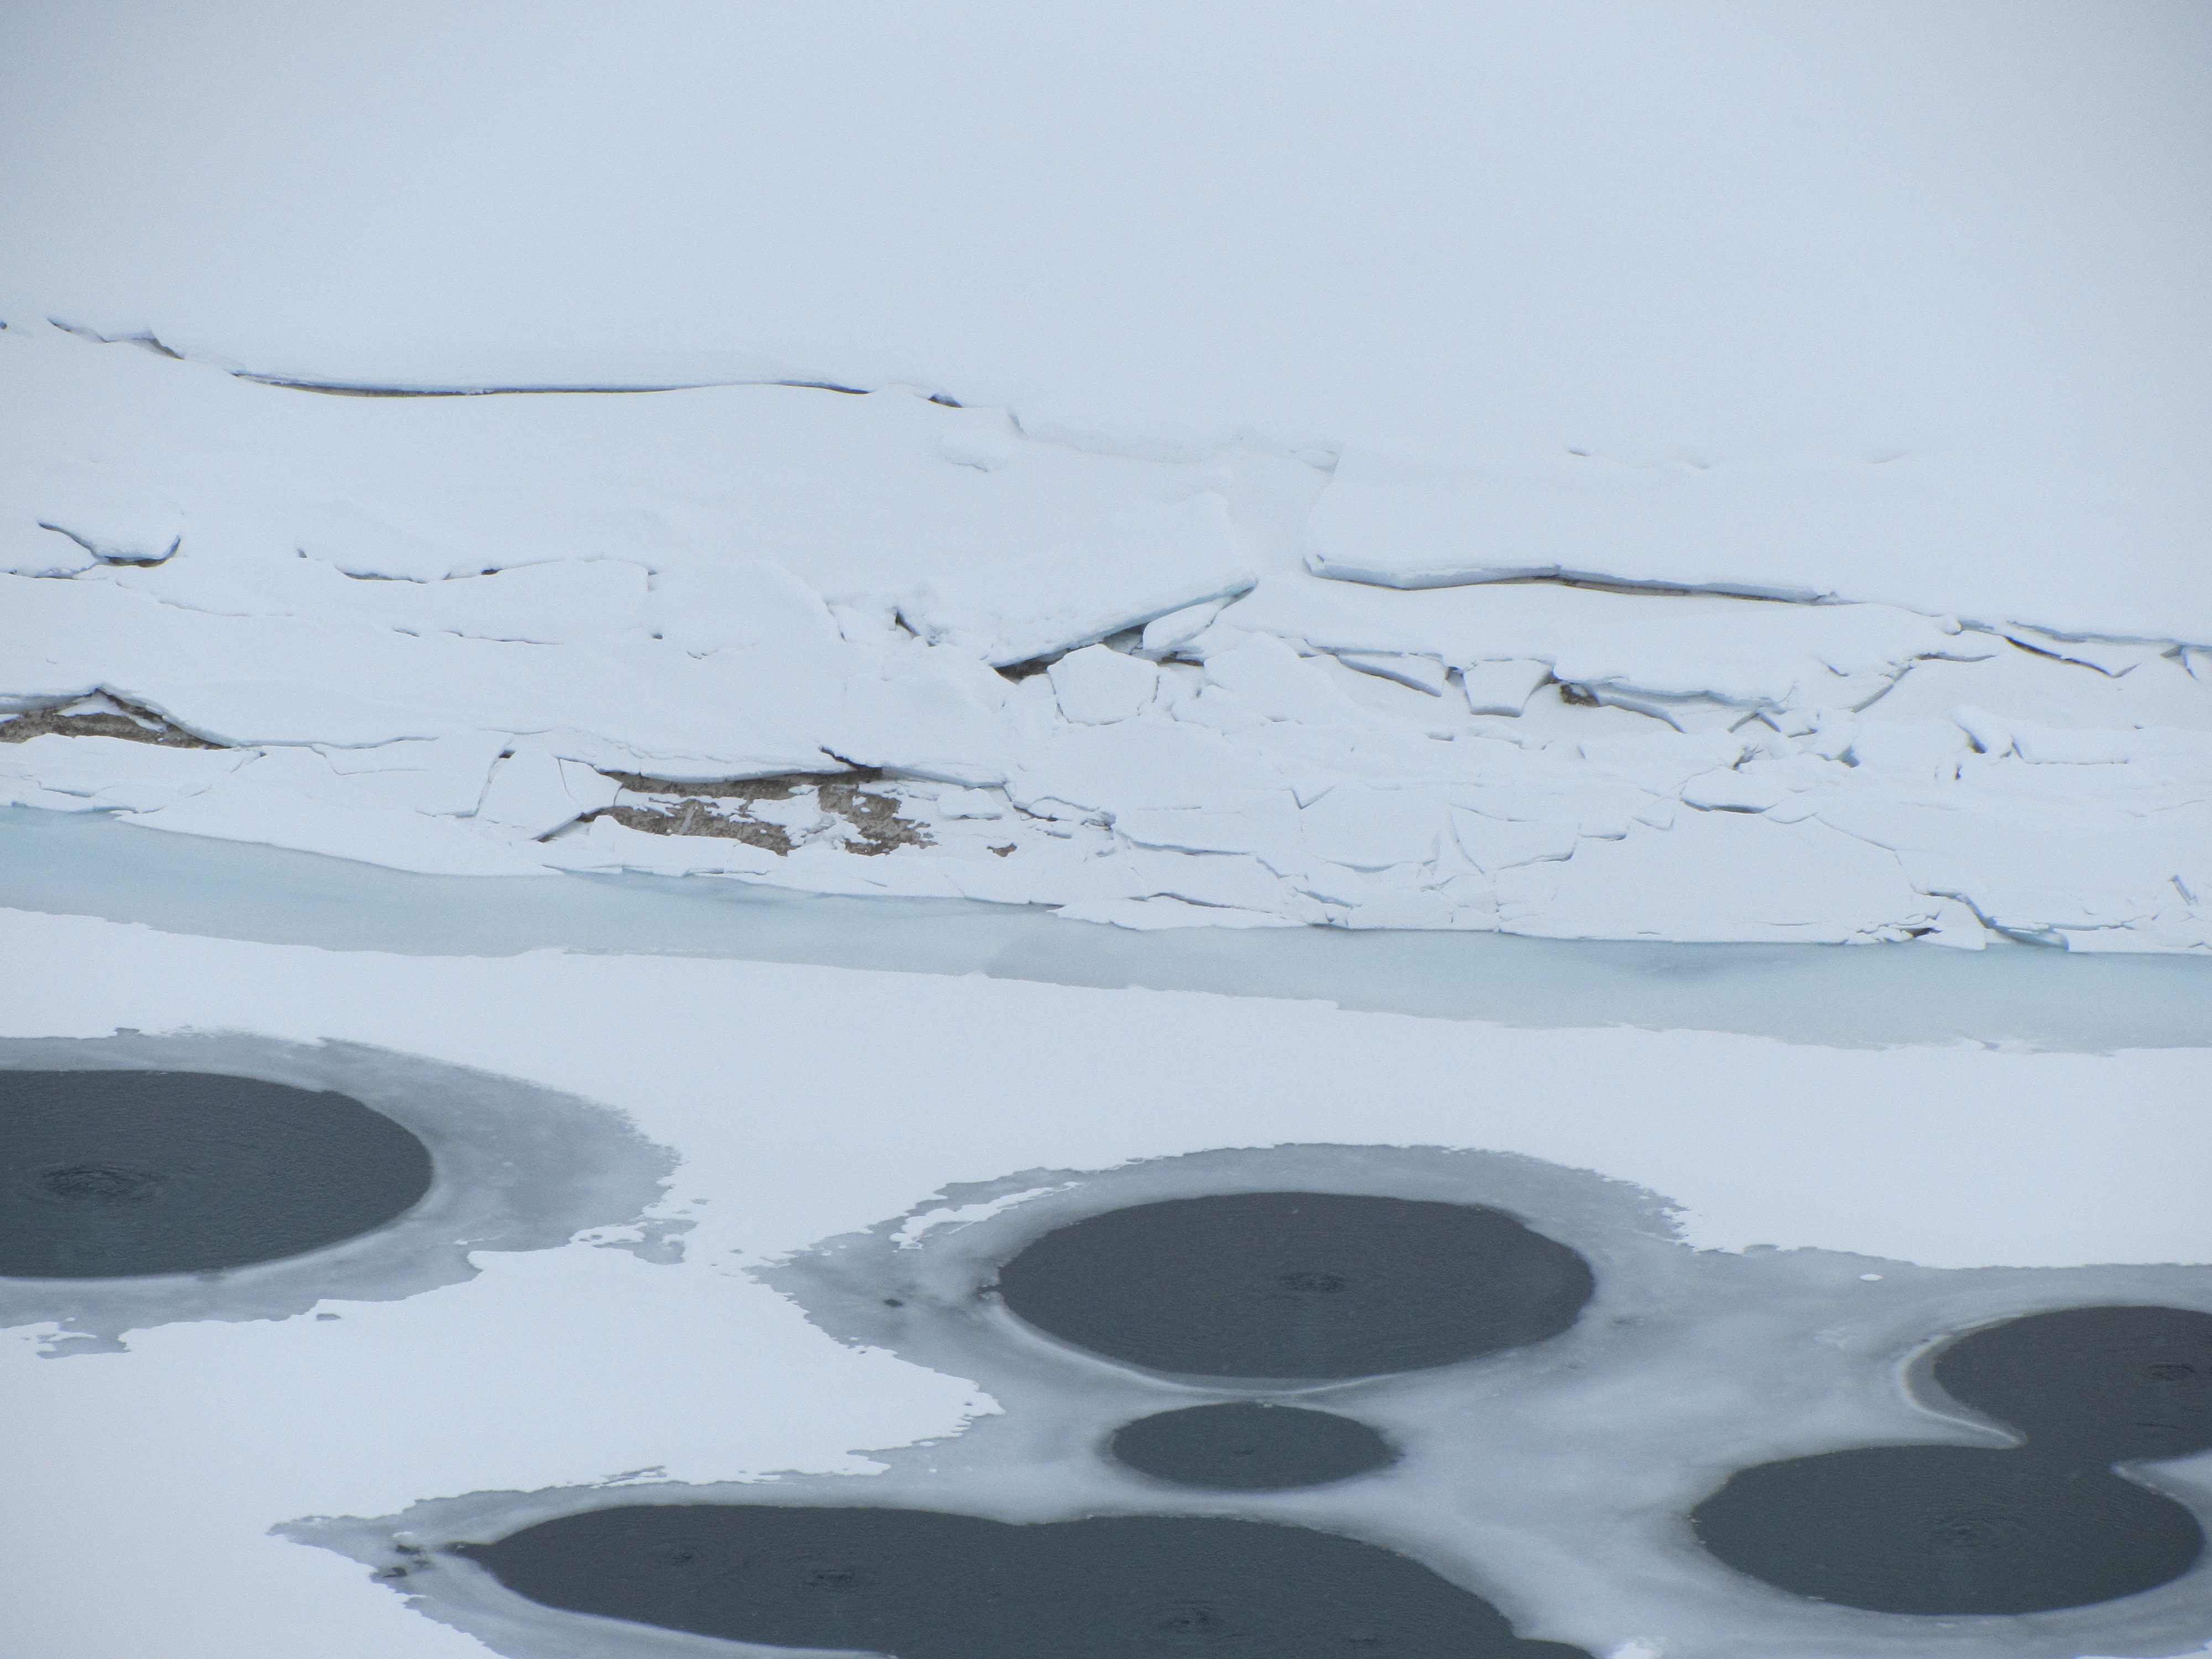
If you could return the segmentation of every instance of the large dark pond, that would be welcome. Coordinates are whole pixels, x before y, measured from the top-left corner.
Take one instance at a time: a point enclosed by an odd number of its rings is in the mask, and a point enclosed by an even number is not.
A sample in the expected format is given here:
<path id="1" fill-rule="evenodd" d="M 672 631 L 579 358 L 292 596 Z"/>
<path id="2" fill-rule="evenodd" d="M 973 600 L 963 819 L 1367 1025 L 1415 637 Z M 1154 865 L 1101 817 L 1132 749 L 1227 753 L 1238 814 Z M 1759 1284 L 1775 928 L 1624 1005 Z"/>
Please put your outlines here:
<path id="1" fill-rule="evenodd" d="M 1577 1253 L 1495 1210 L 1442 1202 L 1337 1194 L 1289 1192 L 1237 1194 L 1160 1201 L 1093 1215 L 1046 1234 L 1004 1265 L 997 1285 L 1007 1307 L 1028 1323 L 1089 1351 L 1161 1372 L 1219 1377 L 1332 1380 L 1438 1366 L 1541 1340 L 1569 1328 L 1594 1291 L 1591 1272 Z"/>
<path id="2" fill-rule="evenodd" d="M 0 1275 L 82 1279 L 209 1272 L 295 1255 L 366 1232 L 401 1215 L 421 1200 L 432 1183 L 432 1158 L 423 1144 L 401 1125 L 350 1098 L 252 1079 L 197 1073 L 77 1070 L 0 1072 Z"/>
<path id="3" fill-rule="evenodd" d="M 1739 1570 L 1798 1595 L 1881 1612 L 1941 1615 L 2023 1613 L 2109 1601 L 2171 1582 L 2197 1562 L 2206 1540 L 2188 1508 L 2112 1471 L 2116 1462 L 2182 1456 L 2212 1447 L 2212 1314 L 2152 1307 L 2082 1308 L 2020 1319 L 1965 1336 L 1937 1359 L 1934 1379 L 1955 1401 L 1997 1420 L 2024 1437 L 2017 1449 L 1930 1445 L 1856 1448 L 1744 1469 L 1695 1510 L 1692 1524 L 1709 1551 Z"/>
<path id="4" fill-rule="evenodd" d="M 896 1509 L 668 1504 L 596 1510 L 540 1523 L 492 1544 L 458 1547 L 515 1592 L 551 1607 L 754 1644 L 888 1654 L 898 1659 L 1138 1659 L 1204 1655 L 1285 1659 L 1589 1659 L 1581 1648 L 1516 1638 L 1495 1607 L 1402 1556 L 1348 1539 L 1301 1528 L 1220 1517 L 1124 1516 L 1019 1526 L 956 1515 Z"/>

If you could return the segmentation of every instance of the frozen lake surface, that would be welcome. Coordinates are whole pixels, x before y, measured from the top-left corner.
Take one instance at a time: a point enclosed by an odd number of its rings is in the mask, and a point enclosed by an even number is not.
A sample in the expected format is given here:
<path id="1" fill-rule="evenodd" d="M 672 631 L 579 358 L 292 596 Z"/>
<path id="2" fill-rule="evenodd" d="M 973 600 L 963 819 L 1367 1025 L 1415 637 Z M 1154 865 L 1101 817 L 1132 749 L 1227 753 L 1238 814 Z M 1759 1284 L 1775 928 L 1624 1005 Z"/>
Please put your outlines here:
<path id="1" fill-rule="evenodd" d="M 1723 1031 L 1523 1025 L 1185 990 L 1084 987 L 978 972 L 909 972 L 653 951 L 653 916 L 853 918 L 827 936 L 860 955 L 884 902 L 714 902 L 720 883 L 653 886 L 553 876 L 441 913 L 444 881 L 209 842 L 227 872 L 168 872 L 167 927 L 14 908 L 0 917 L 16 983 L 0 1015 L 7 1066 L 213 1073 L 344 1092 L 421 1137 L 455 1202 L 343 1243 L 231 1274 L 22 1286 L 0 1376 L 21 1430 L 5 1466 L 32 1533 L 7 1571 L 33 1644 L 124 1659 L 187 1619 L 210 1654 L 600 1659 L 731 1651 L 705 1629 L 758 1638 L 897 1613 L 860 1583 L 931 1571 L 939 1531 L 1011 1542 L 1009 1565 L 1059 1580 L 1058 1544 L 1112 1530 L 1135 1571 L 1170 1545 L 1189 1582 L 1152 1611 L 1265 1628 L 1272 1605 L 1243 1595 L 1237 1552 L 1299 1528 L 1318 1584 L 1390 1553 L 1442 1581 L 1410 1653 L 1484 1625 L 1495 1639 L 1670 1659 L 2045 1659 L 2180 1654 L 2212 1631 L 2203 1565 L 2124 1597 L 1964 1621 L 1802 1600 L 1700 1547 L 1689 1517 L 1741 1470 L 1770 1486 L 1859 1449 L 1912 1447 L 1849 1494 L 1881 1525 L 1998 1499 L 1989 1536 L 2008 1559 L 2073 1524 L 2053 1472 L 2162 1539 L 2164 1580 L 2212 1512 L 2212 1460 L 2109 1444 L 1968 1385 L 1963 1409 L 1928 1368 L 1966 1334 L 2069 1310 L 2134 1306 L 2212 1316 L 2202 1194 L 2205 1045 L 2063 1053 L 1952 1041 L 1832 1046 Z M 1087 1261 L 1041 1302 L 1020 1266 L 1164 1206 L 1300 1193 L 1388 1209 L 1515 1218 L 1498 1238 L 1588 1263 L 1550 1313 L 1389 1372 L 1145 1351 Z M 611 1549 L 608 1580 L 531 1578 L 533 1539 L 615 1537 L 640 1505 L 700 1562 L 732 1528 L 803 1546 L 824 1577 L 772 1631 L 745 1608 L 629 1601 L 620 1578 L 672 1564 Z M 1370 1430 L 1401 1456 L 1345 1479 L 1235 1490 L 1200 1477 L 1243 1443 L 1131 1461 L 1109 1449 L 1126 1428 L 1240 1401 Z M 1315 1323 L 1390 1289 L 1362 1240 L 1321 1230 L 1279 1254 L 1203 1250 L 1182 1274 L 1254 1269 L 1263 1281 L 1247 1335 L 1318 1339 Z M 88 818 L 9 842 L 151 905 L 165 882 L 127 854 L 193 844 Z M 179 892 L 222 894 L 234 933 L 287 912 L 416 951 L 194 936 Z M 2059 972 L 2198 969 L 2187 959 L 2085 958 L 2025 949 L 1925 955 L 1980 974 L 2010 957 Z M 1012 908 L 946 913 L 1140 951 L 1189 939 L 1072 924 Z M 1404 944 L 1504 946 L 1528 960 L 1612 959 L 1614 1003 L 1639 982 L 1619 950 L 1408 934 Z M 544 947 L 564 894 L 615 908 L 594 952 Z M 145 1588 L 102 1609 L 99 1644 L 82 1643 L 88 1562 L 121 1563 Z M 1274 929 L 1204 940 L 1387 951 L 1391 935 Z M 1901 947 L 1793 953 L 1818 963 L 1922 960 Z M 1738 985 L 1784 951 L 1711 951 Z M 467 928 L 507 954 L 419 953 Z M 1078 1573 L 1074 1601 L 1127 1587 Z"/>
<path id="2" fill-rule="evenodd" d="M 712 878 L 432 876 L 252 844 L 148 832 L 104 817 L 0 810 L 0 904 L 25 910 L 94 916 L 215 938 L 428 956 L 503 956 L 533 951 L 701 956 L 1094 986 L 1327 1000 L 1345 1008 L 1540 1027 L 1629 1026 L 1741 1032 L 1801 1042 L 1880 1045 L 1964 1041 L 2083 1052 L 2212 1044 L 2212 961 L 2188 956 L 2086 955 L 2008 943 L 1971 952 L 1923 944 L 1859 946 L 1653 944 L 1534 939 L 1499 934 L 1318 929 L 1134 931 L 1067 921 L 1038 908 L 968 901 L 823 896 Z"/>
<path id="3" fill-rule="evenodd" d="M 0 1469 L 8 1650 L 49 1659 L 2212 1659 L 2212 165 L 2206 8 L 1689 3 L 920 9 L 533 8 L 200 7 L 0 8 Z"/>

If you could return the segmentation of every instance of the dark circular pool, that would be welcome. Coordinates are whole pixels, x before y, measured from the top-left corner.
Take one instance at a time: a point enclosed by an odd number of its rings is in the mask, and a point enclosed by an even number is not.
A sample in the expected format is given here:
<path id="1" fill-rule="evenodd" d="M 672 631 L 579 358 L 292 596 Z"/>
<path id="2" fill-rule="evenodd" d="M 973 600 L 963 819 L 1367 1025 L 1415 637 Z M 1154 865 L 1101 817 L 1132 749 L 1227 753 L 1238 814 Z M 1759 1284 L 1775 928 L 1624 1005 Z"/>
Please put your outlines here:
<path id="1" fill-rule="evenodd" d="M 1389 1443 L 1369 1425 L 1330 1412 L 1259 1402 L 1222 1402 L 1153 1413 L 1125 1425 L 1111 1438 L 1109 1448 L 1118 1461 L 1139 1472 L 1182 1485 L 1229 1490 L 1253 1491 L 1302 1487 L 1334 1482 L 1386 1467 L 1396 1458 Z"/>
<path id="2" fill-rule="evenodd" d="M 433 1172 L 429 1151 L 405 1127 L 352 1099 L 250 1079 L 194 1073 L 87 1070 L 0 1073 L 0 1276 L 80 1279 L 208 1272 L 296 1255 L 371 1231 L 410 1210 L 428 1191 Z"/>
<path id="3" fill-rule="evenodd" d="M 1343 1194 L 1267 1192 L 1170 1200 L 1097 1214 L 1045 1234 L 1003 1266 L 997 1287 L 1012 1312 L 1052 1335 L 1114 1359 L 1169 1373 L 1223 1377 L 1326 1380 L 1435 1367 L 1541 1340 L 1569 1328 L 1592 1293 L 1595 1281 L 1580 1255 L 1496 1210 L 1443 1202 Z"/>
<path id="4" fill-rule="evenodd" d="M 1218 1653 L 1249 1659 L 1340 1659 L 1359 1654 L 1396 1659 L 1588 1659 L 1581 1648 L 1517 1638 L 1496 1607 L 1402 1555 L 1328 1533 L 1226 1517 L 1120 1516 L 1023 1526 L 933 1511 L 874 1508 L 655 1504 L 595 1510 L 537 1524 L 494 1543 L 455 1547 L 514 1592 L 547 1606 L 732 1640 L 781 1647 L 868 1652 L 908 1659 L 1142 1659 Z"/>
<path id="5" fill-rule="evenodd" d="M 1933 1374 L 1947 1394 L 2023 1435 L 2017 1449 L 1936 1444 L 1866 1446 L 1742 1469 L 1694 1510 L 1692 1526 L 1707 1549 L 1729 1565 L 1796 1595 L 1879 1612 L 1934 1615 L 2017 1614 L 2095 1604 L 2154 1589 L 2186 1573 L 2203 1553 L 2205 1539 L 2196 1516 L 2184 1505 L 2113 1471 L 2113 1463 L 2191 1455 L 2212 1446 L 2212 1315 L 2188 1310 L 2126 1306 L 2075 1309 L 2017 1319 L 1966 1335 L 1939 1356 Z"/>

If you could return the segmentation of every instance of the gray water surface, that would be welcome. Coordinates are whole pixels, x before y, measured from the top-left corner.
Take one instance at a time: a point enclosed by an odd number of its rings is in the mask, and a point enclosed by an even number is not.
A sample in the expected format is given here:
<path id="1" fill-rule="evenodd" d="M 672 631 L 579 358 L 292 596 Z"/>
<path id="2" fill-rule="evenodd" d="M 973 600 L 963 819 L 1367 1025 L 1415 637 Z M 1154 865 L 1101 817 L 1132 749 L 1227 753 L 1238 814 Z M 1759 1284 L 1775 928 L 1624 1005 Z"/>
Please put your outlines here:
<path id="1" fill-rule="evenodd" d="M 1282 929 L 1142 932 L 1063 921 L 1044 908 L 956 900 L 817 896 L 714 877 L 599 876 L 469 877 L 418 875 L 319 854 L 149 830 L 100 815 L 0 808 L 0 907 L 144 924 L 166 932 L 337 950 L 495 957 L 549 948 L 586 953 L 678 955 L 1325 1001 L 1346 1008 L 1550 1029 L 1612 1025 L 1729 1031 L 1838 1047 L 1972 1042 L 2046 1050 L 2212 1046 L 2212 957 L 2081 954 L 2003 943 L 1978 952 L 1922 944 L 1852 946 L 1561 941 L 1488 933 Z"/>

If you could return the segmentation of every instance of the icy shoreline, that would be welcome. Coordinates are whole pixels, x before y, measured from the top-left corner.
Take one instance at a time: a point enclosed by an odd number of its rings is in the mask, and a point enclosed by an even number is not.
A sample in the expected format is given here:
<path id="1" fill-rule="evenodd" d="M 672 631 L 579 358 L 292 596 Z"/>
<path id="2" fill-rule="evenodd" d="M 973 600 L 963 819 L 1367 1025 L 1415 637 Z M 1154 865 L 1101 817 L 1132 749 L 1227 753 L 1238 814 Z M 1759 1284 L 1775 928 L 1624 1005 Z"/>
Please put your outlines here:
<path id="1" fill-rule="evenodd" d="M 149 834 L 102 815 L 0 809 L 0 904 L 18 912 L 96 917 L 176 935 L 422 957 L 508 957 L 535 951 L 753 961 L 1115 989 L 1130 988 L 1334 1004 L 1338 1008 L 1535 1029 L 1607 1027 L 1730 1032 L 1844 1048 L 1971 1042 L 2019 1053 L 2212 1046 L 2212 963 L 2197 956 L 2072 953 L 2002 941 L 1984 952 L 1957 952 L 1920 942 L 1875 950 L 1784 945 L 1553 940 L 1437 930 L 1148 930 L 1067 926 L 1050 909 L 958 900 L 825 896 L 729 878 L 596 874 L 489 878 L 408 873 L 323 855 L 204 838 Z"/>

